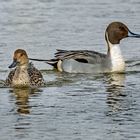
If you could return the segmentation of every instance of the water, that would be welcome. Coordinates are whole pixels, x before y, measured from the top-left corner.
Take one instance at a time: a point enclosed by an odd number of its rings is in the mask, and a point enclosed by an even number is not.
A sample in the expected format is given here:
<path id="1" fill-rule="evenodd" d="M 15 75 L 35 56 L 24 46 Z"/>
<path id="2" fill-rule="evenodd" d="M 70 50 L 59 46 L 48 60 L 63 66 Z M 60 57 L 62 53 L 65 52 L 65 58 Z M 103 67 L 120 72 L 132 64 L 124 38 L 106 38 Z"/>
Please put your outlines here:
<path id="1" fill-rule="evenodd" d="M 107 75 L 101 74 L 96 75 L 88 74 L 75 74 L 59 73 L 51 70 L 51 67 L 43 63 L 34 62 L 37 68 L 41 69 L 44 77 L 47 82 L 47 87 L 34 90 L 26 89 L 22 89 L 0 88 L 0 132 L 1 140 L 19 140 L 17 139 L 26 140 L 36 139 L 47 140 L 129 140 L 139 140 L 140 136 L 140 92 L 140 79 L 139 81 L 140 74 L 140 39 L 124 39 L 121 43 L 121 49 L 127 63 L 126 72 L 125 74 L 111 74 Z M 108 23 L 115 21 L 121 21 L 127 24 L 131 31 L 138 33 L 140 33 L 140 22 L 139 18 L 140 14 L 140 2 L 137 0 L 108 0 L 104 1 L 100 0 L 32 0 L 26 0 L 22 1 L 18 0 L 0 0 L 0 57 L 1 61 L 0 66 L 0 70 L 1 80 L 4 80 L 8 74 L 8 65 L 11 64 L 13 52 L 18 48 L 22 48 L 26 50 L 29 56 L 35 58 L 40 58 L 45 59 L 52 58 L 56 49 L 83 49 L 96 50 L 102 52 L 106 52 L 104 37 L 104 32 Z"/>

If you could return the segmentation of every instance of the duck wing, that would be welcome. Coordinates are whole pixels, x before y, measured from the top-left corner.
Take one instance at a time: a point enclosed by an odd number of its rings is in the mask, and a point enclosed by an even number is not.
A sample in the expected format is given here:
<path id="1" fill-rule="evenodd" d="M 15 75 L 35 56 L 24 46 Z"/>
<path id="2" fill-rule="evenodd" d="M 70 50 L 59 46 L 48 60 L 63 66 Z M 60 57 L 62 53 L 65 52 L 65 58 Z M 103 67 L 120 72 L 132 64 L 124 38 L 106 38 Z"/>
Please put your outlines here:
<path id="1" fill-rule="evenodd" d="M 5 81 L 5 85 L 8 86 L 10 86 L 12 84 L 12 80 L 15 73 L 16 69 L 12 70 L 11 70 L 9 74 L 8 75 L 8 76 Z"/>
<path id="2" fill-rule="evenodd" d="M 32 63 L 30 63 L 28 69 L 27 69 L 30 79 L 31 86 L 36 86 L 34 87 L 39 86 L 44 86 L 45 84 L 45 82 L 41 73 L 38 69 L 34 67 Z"/>
<path id="3" fill-rule="evenodd" d="M 69 59 L 73 59 L 79 62 L 84 63 L 88 63 L 92 64 L 96 63 L 100 63 L 106 56 L 105 54 L 99 53 L 95 51 L 83 50 L 75 50 L 77 51 L 71 50 L 70 51 L 64 50 L 57 50 L 56 54 L 55 52 L 55 57 L 60 60 Z"/>
<path id="4" fill-rule="evenodd" d="M 54 66 L 55 67 L 57 67 L 57 64 L 59 60 L 63 60 L 61 61 L 65 60 L 72 59 L 76 61 L 81 63 L 85 63 L 92 64 L 101 63 L 102 61 L 106 56 L 106 54 L 103 54 L 95 51 L 83 50 L 59 50 L 59 48 L 55 54 L 55 58 L 53 59 L 47 60 L 46 63 L 47 63 Z"/>

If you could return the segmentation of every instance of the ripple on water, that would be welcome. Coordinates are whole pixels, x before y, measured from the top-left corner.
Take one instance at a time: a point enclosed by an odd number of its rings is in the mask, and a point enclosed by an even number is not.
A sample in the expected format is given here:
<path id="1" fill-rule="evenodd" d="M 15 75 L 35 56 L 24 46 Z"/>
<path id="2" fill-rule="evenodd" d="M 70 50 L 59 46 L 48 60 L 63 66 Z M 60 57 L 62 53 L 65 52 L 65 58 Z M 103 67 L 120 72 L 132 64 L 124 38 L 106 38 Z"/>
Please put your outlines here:
<path id="1" fill-rule="evenodd" d="M 0 55 L 1 62 L 0 65 L 0 72 L 1 76 L 0 87 L 0 132 L 2 140 L 12 139 L 17 140 L 21 139 L 26 140 L 36 139 L 51 140 L 70 140 L 68 139 L 77 140 L 110 140 L 114 139 L 121 140 L 139 140 L 140 136 L 139 132 L 140 126 L 140 101 L 139 103 L 140 96 L 139 91 L 140 79 L 139 81 L 140 74 L 139 65 L 140 67 L 139 50 L 139 39 L 123 40 L 121 44 L 121 49 L 126 59 L 126 72 L 123 74 L 76 74 L 60 73 L 55 71 L 51 71 L 49 66 L 43 63 L 35 63 L 36 67 L 41 70 L 47 83 L 46 87 L 35 90 L 27 89 L 14 89 L 6 87 L 3 88 L 3 81 L 6 77 L 8 73 L 8 66 L 11 62 L 13 51 L 19 48 L 25 49 L 31 57 L 45 59 L 52 58 L 54 53 L 55 49 L 83 49 L 96 50 L 102 52 L 106 52 L 104 37 L 104 31 L 108 23 L 118 20 L 127 23 L 130 28 L 140 32 L 139 11 L 139 1 L 123 0 L 114 1 L 110 0 L 102 1 L 85 0 L 87 1 L 79 0 L 80 1 L 71 0 L 29 0 L 22 1 L 16 0 L 1 0 L 0 11 L 0 30 L 1 28 L 0 36 L 1 40 L 0 47 L 1 48 Z"/>

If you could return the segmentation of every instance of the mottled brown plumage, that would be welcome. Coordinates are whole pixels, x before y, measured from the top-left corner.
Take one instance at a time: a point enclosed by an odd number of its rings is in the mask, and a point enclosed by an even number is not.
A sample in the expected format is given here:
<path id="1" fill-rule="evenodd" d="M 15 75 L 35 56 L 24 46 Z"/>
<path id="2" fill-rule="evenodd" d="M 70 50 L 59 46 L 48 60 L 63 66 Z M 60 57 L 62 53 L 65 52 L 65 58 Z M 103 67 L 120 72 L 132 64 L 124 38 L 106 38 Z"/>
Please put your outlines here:
<path id="1" fill-rule="evenodd" d="M 24 50 L 20 49 L 19 49 L 14 52 L 13 62 L 9 67 L 9 68 L 16 67 L 13 71 L 12 69 L 8 76 L 5 83 L 6 83 L 7 86 L 16 87 L 22 86 L 37 87 L 44 86 L 45 82 L 42 75 L 40 71 L 34 67 L 32 63 L 29 63 L 28 57 L 26 52 Z"/>

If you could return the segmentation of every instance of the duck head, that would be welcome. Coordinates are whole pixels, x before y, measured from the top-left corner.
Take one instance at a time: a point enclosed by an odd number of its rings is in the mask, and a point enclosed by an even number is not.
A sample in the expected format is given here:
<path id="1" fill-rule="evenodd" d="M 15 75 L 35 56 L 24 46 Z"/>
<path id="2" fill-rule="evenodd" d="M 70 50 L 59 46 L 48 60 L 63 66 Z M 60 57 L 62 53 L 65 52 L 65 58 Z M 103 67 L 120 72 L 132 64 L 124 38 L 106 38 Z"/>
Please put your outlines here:
<path id="1" fill-rule="evenodd" d="M 14 53 L 13 60 L 12 64 L 9 66 L 9 68 L 13 68 L 17 66 L 27 65 L 29 63 L 28 56 L 25 50 L 21 49 L 17 49 Z"/>
<path id="2" fill-rule="evenodd" d="M 119 44 L 122 39 L 125 38 L 129 37 L 140 38 L 140 34 L 137 34 L 130 31 L 126 25 L 120 22 L 113 22 L 109 24 L 107 28 L 105 33 L 105 37 L 108 44 L 110 42 L 112 44 Z"/>

